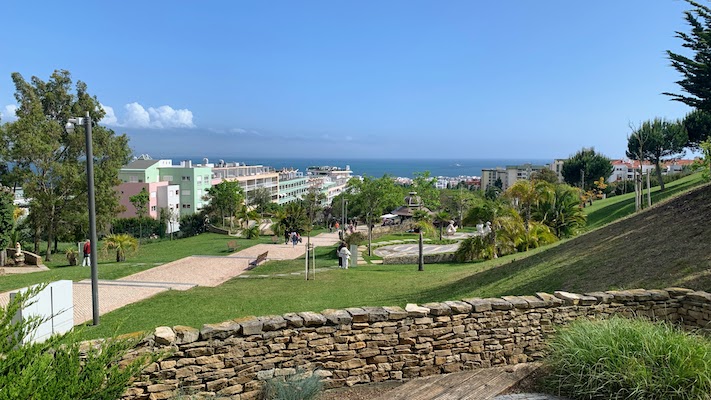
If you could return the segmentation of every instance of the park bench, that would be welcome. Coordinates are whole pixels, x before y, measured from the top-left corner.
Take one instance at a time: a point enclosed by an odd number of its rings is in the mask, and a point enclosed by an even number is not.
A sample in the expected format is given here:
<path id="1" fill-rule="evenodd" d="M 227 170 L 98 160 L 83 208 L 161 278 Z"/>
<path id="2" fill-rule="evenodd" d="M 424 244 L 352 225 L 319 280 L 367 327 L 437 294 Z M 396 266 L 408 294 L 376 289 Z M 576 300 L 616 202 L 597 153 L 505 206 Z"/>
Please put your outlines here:
<path id="1" fill-rule="evenodd" d="M 236 250 L 237 246 L 237 242 L 236 240 L 232 240 L 227 242 L 228 251 L 230 252 L 234 252 Z"/>
<path id="2" fill-rule="evenodd" d="M 250 270 L 254 268 L 267 259 L 268 251 L 257 256 L 257 258 L 249 263 L 247 270 Z"/>

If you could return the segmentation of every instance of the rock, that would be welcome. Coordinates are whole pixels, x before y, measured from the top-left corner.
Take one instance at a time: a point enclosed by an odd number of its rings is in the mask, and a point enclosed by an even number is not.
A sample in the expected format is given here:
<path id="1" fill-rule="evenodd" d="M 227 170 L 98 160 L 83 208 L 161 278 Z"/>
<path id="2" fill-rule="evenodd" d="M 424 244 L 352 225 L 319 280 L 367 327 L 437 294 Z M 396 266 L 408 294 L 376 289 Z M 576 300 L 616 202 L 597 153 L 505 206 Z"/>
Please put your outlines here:
<path id="1" fill-rule="evenodd" d="M 166 326 L 156 327 L 154 334 L 155 340 L 157 344 L 164 345 L 168 345 L 173 344 L 176 340 L 176 335 L 174 331 L 169 327 Z"/>

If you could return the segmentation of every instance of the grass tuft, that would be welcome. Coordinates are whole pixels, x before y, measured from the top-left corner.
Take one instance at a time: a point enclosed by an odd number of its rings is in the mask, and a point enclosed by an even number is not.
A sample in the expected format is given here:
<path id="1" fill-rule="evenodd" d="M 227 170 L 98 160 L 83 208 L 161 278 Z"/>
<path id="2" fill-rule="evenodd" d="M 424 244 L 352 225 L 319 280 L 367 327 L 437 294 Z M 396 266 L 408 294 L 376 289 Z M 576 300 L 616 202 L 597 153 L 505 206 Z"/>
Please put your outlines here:
<path id="1" fill-rule="evenodd" d="M 320 393 L 322 389 L 322 381 L 318 375 L 308 372 L 298 370 L 294 373 L 280 377 L 274 377 L 266 381 L 264 389 L 265 393 L 265 399 L 270 400 L 306 400 L 315 399 Z"/>
<path id="2" fill-rule="evenodd" d="M 550 343 L 551 353 L 548 359 L 550 374 L 545 385 L 553 392 L 579 399 L 626 399 L 709 400 L 711 392 L 711 342 L 702 337 L 683 332 L 667 323 L 654 323 L 643 320 L 614 317 L 603 321 L 579 320 L 560 330 Z"/>

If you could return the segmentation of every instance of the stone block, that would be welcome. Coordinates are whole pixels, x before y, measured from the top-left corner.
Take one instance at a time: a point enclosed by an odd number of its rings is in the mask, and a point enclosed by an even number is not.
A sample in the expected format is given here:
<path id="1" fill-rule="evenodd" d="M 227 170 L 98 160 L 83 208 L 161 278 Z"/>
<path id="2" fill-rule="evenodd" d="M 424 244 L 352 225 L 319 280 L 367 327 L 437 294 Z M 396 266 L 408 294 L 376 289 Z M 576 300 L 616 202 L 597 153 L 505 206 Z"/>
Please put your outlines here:
<path id="1" fill-rule="evenodd" d="M 529 308 L 529 304 L 526 300 L 521 297 L 517 296 L 503 296 L 502 299 L 510 303 L 515 307 L 513 308 L 522 309 L 527 309 Z"/>
<path id="2" fill-rule="evenodd" d="M 287 322 L 282 316 L 274 315 L 269 316 L 261 317 L 258 319 L 261 321 L 262 325 L 264 331 L 274 331 L 286 328 Z M 244 331 L 244 326 L 243 329 Z"/>
<path id="3" fill-rule="evenodd" d="M 329 321 L 322 315 L 317 313 L 311 312 L 302 312 L 297 314 L 302 318 L 304 322 L 304 326 L 308 327 L 325 325 Z"/>
<path id="4" fill-rule="evenodd" d="M 257 335 L 263 333 L 263 326 L 262 322 L 260 318 L 252 317 L 248 317 L 244 318 L 238 318 L 233 321 L 240 324 L 242 330 L 242 334 L 246 336 L 251 335 Z"/>
<path id="5" fill-rule="evenodd" d="M 470 304 L 463 301 L 445 301 L 445 304 L 451 308 L 453 314 L 467 314 L 471 312 L 473 308 L 474 307 Z"/>
<path id="6" fill-rule="evenodd" d="M 615 301 L 623 303 L 630 302 L 634 301 L 634 294 L 628 291 L 608 291 L 607 293 L 612 295 L 613 296 Z"/>
<path id="7" fill-rule="evenodd" d="M 154 333 L 154 337 L 157 344 L 162 345 L 169 345 L 175 343 L 177 338 L 175 333 L 170 327 L 164 326 L 160 326 L 155 329 Z"/>
<path id="8" fill-rule="evenodd" d="M 694 291 L 695 290 L 685 288 L 675 287 L 669 287 L 671 288 L 666 288 L 664 289 L 670 296 L 675 297 L 681 297 L 685 295 Z"/>
<path id="9" fill-rule="evenodd" d="M 536 296 L 537 297 L 543 301 L 544 301 L 546 307 L 556 307 L 561 305 L 565 302 L 562 300 L 551 294 L 543 292 L 538 292 L 537 291 Z"/>
<path id="10" fill-rule="evenodd" d="M 590 296 L 583 295 L 562 291 L 555 291 L 554 294 L 557 297 L 561 299 L 568 305 L 591 305 L 597 303 L 597 298 Z"/>
<path id="11" fill-rule="evenodd" d="M 295 313 L 287 313 L 282 316 L 287 322 L 288 326 L 291 327 L 303 327 L 304 325 L 304 321 L 302 317 Z"/>
<path id="12" fill-rule="evenodd" d="M 586 296 L 596 297 L 598 303 L 604 304 L 608 304 L 611 303 L 614 298 L 614 296 L 608 293 L 604 292 L 591 292 L 589 293 L 585 293 Z"/>
<path id="13" fill-rule="evenodd" d="M 195 328 L 187 326 L 179 326 L 181 325 L 173 327 L 173 331 L 175 332 L 176 336 L 176 344 L 182 344 L 193 343 L 199 339 L 200 331 Z"/>
<path id="14" fill-rule="evenodd" d="M 222 323 L 214 324 L 205 324 L 200 331 L 200 339 L 203 340 L 224 339 L 230 336 L 239 335 L 241 332 L 241 327 L 239 323 L 232 321 L 227 321 Z"/>
<path id="15" fill-rule="evenodd" d="M 346 310 L 352 317 L 352 321 L 355 323 L 361 323 L 368 322 L 369 320 L 369 316 L 367 312 L 361 308 L 347 308 Z"/>
<path id="16" fill-rule="evenodd" d="M 479 298 L 470 298 L 468 299 L 463 299 L 463 301 L 473 306 L 473 312 L 483 312 L 492 310 L 491 301 Z"/>
<path id="17" fill-rule="evenodd" d="M 388 320 L 399 320 L 407 318 L 409 316 L 409 312 L 405 310 L 400 307 L 394 306 L 387 306 L 382 308 L 388 313 Z"/>
<path id="18" fill-rule="evenodd" d="M 690 292 L 686 294 L 685 300 L 689 300 L 694 301 L 706 303 L 711 303 L 711 294 L 707 292 L 701 291 L 693 291 L 695 292 Z"/>
<path id="19" fill-rule="evenodd" d="M 510 310 L 514 308 L 513 304 L 501 298 L 488 298 L 487 300 L 490 302 L 492 310 Z"/>
<path id="20" fill-rule="evenodd" d="M 428 315 L 430 311 L 428 308 L 422 307 L 412 303 L 408 303 L 405 308 L 405 310 L 408 314 L 408 316 L 413 317 L 424 317 Z"/>
<path id="21" fill-rule="evenodd" d="M 651 294 L 652 300 L 659 301 L 665 301 L 670 299 L 670 296 L 668 292 L 664 290 L 656 289 L 652 289 L 647 291 Z"/>
<path id="22" fill-rule="evenodd" d="M 363 307 L 363 309 L 368 315 L 368 322 L 379 322 L 388 320 L 388 312 L 381 307 Z"/>
<path id="23" fill-rule="evenodd" d="M 353 319 L 351 315 L 345 310 L 328 309 L 321 312 L 321 313 L 331 324 L 338 325 L 346 325 L 351 323 Z"/>
<path id="24" fill-rule="evenodd" d="M 435 316 L 451 315 L 452 310 L 449 306 L 443 303 L 427 303 L 422 306 L 430 310 L 429 314 Z"/>

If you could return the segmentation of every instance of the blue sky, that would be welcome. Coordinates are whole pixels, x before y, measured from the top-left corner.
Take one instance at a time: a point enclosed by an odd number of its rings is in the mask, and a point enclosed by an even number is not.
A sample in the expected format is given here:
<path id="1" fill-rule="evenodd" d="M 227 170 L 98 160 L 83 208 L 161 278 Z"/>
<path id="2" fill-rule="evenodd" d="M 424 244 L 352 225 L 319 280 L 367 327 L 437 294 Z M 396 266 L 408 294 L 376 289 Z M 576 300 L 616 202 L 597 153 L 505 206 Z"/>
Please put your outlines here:
<path id="1" fill-rule="evenodd" d="M 623 157 L 630 126 L 655 117 L 682 118 L 690 109 L 660 94 L 665 91 L 678 92 L 678 73 L 671 68 L 664 50 L 683 51 L 674 31 L 689 30 L 682 17 L 689 4 L 679 0 L 606 0 L 418 1 L 134 1 L 79 2 L 4 2 L 0 12 L 0 31 L 6 40 L 0 41 L 0 110 L 3 121 L 11 120 L 14 102 L 11 72 L 19 72 L 28 80 L 34 75 L 46 81 L 55 69 L 68 69 L 75 80 L 82 80 L 110 113 L 102 123 L 130 137 L 134 152 L 166 157 L 181 155 L 234 157 L 463 158 L 562 158 L 590 145 L 611 158 Z"/>

